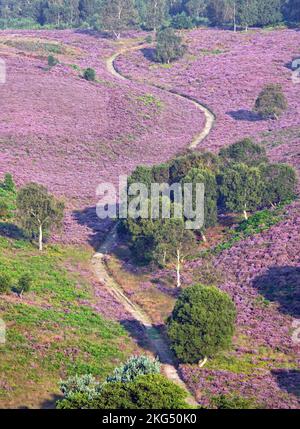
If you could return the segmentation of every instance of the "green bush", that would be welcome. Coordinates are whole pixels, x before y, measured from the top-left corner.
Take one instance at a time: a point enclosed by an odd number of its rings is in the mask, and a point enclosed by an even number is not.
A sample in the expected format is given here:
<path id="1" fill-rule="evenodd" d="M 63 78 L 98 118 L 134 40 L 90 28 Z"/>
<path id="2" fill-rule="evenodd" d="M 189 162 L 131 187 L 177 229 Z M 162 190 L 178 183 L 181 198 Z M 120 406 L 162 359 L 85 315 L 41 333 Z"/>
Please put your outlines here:
<path id="1" fill-rule="evenodd" d="M 268 160 L 265 148 L 259 145 L 254 143 L 250 138 L 246 138 L 220 150 L 220 157 L 226 164 L 234 162 L 237 163 L 243 163 L 249 166 L 257 166 L 261 163 L 265 163 L 269 161 Z"/>
<path id="2" fill-rule="evenodd" d="M 90 81 L 95 81 L 96 79 L 96 74 L 95 70 L 91 68 L 88 68 L 84 70 L 84 72 L 83 76 L 85 80 Z"/>
<path id="3" fill-rule="evenodd" d="M 26 273 L 19 278 L 18 283 L 18 291 L 21 295 L 29 291 L 32 284 L 33 280 L 32 276 L 28 273 Z"/>
<path id="4" fill-rule="evenodd" d="M 211 398 L 211 405 L 213 408 L 222 409 L 254 409 L 258 408 L 258 406 L 255 402 L 254 400 L 236 395 L 226 395 L 222 394 L 222 395 L 215 396 Z"/>
<path id="5" fill-rule="evenodd" d="M 66 399 L 71 398 L 75 401 L 75 398 L 81 398 L 81 396 L 77 396 L 78 394 L 81 395 L 86 396 L 88 400 L 92 400 L 100 391 L 100 384 L 90 373 L 85 375 L 77 375 L 69 377 L 67 380 L 60 382 L 60 389 Z"/>
<path id="6" fill-rule="evenodd" d="M 160 374 L 152 374 L 139 376 L 132 382 L 123 383 L 121 382 L 107 383 L 103 385 L 100 392 L 93 400 L 89 401 L 87 395 L 78 392 L 57 403 L 57 408 L 62 409 L 73 409 L 77 408 L 86 409 L 181 409 L 188 408 L 185 399 L 187 395 L 186 391 Z"/>
<path id="7" fill-rule="evenodd" d="M 288 106 L 286 97 L 285 96 L 280 85 L 274 84 L 270 84 L 265 86 L 259 95 L 255 103 L 255 112 L 259 114 L 263 119 L 278 119 L 282 113 L 286 110 Z"/>
<path id="8" fill-rule="evenodd" d="M 48 65 L 49 67 L 53 67 L 59 63 L 59 62 L 53 55 L 49 55 L 48 58 Z"/>
<path id="9" fill-rule="evenodd" d="M 225 293 L 214 287 L 208 286 L 203 286 L 198 284 L 188 288 L 183 291 L 177 300 L 173 311 L 167 323 L 167 329 L 168 335 L 171 341 L 171 347 L 181 362 L 188 363 L 196 363 L 201 359 L 214 356 L 220 351 L 229 347 L 234 331 L 234 326 L 236 315 L 235 307 L 230 297 Z"/>
<path id="10" fill-rule="evenodd" d="M 127 382 L 134 381 L 135 378 L 140 375 L 156 374 L 160 373 L 160 361 L 151 359 L 147 356 L 132 356 L 125 364 L 120 366 L 115 369 L 113 375 L 107 377 L 107 382 Z"/>
<path id="11" fill-rule="evenodd" d="M 4 294 L 7 293 L 11 290 L 12 286 L 12 281 L 9 275 L 5 273 L 1 274 L 0 275 L 0 294 Z"/>

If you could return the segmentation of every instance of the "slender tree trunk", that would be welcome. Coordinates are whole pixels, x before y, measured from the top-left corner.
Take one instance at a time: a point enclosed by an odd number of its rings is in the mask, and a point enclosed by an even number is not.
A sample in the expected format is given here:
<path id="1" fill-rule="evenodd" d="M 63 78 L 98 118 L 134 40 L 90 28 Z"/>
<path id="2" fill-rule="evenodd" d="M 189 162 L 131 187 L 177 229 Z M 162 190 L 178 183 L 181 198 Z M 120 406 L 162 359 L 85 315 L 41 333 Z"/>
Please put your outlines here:
<path id="1" fill-rule="evenodd" d="M 43 249 L 43 235 L 42 226 L 40 223 L 39 228 L 39 250 L 42 251 Z"/>
<path id="2" fill-rule="evenodd" d="M 180 259 L 180 251 L 181 250 L 177 249 L 177 265 L 176 269 L 177 273 L 177 288 L 180 288 L 181 286 L 181 277 L 180 270 L 181 266 Z"/>
<path id="3" fill-rule="evenodd" d="M 207 362 L 208 358 L 207 357 L 203 357 L 205 358 L 201 361 L 199 361 L 198 365 L 201 369 Z"/>
<path id="4" fill-rule="evenodd" d="M 248 219 L 248 215 L 246 210 L 243 211 L 244 218 L 247 222 Z"/>
<path id="5" fill-rule="evenodd" d="M 234 20 L 234 32 L 238 31 L 237 30 L 236 19 L 236 5 L 234 2 L 234 9 L 233 14 L 234 12 L 234 18 L 233 16 Z"/>
<path id="6" fill-rule="evenodd" d="M 204 231 L 200 231 L 202 239 L 206 244 L 207 240 L 207 239 L 204 233 L 202 232 Z"/>
<path id="7" fill-rule="evenodd" d="M 166 251 L 164 251 L 163 254 L 163 264 L 165 267 L 166 259 Z"/>

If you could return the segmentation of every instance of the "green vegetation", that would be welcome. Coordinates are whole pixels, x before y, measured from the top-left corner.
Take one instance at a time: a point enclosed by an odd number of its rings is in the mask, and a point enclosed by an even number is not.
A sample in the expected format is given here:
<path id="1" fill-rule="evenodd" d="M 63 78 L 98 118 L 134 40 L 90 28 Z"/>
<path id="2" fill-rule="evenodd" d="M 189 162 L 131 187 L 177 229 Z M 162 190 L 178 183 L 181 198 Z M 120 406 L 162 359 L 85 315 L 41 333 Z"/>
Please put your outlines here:
<path id="1" fill-rule="evenodd" d="M 288 107 L 287 100 L 284 94 L 280 85 L 274 84 L 270 84 L 265 86 L 259 95 L 255 103 L 255 112 L 259 114 L 263 119 L 278 119 L 287 108 Z"/>
<path id="2" fill-rule="evenodd" d="M 213 172 L 207 169 L 196 168 L 192 168 L 182 181 L 183 184 L 187 183 L 192 184 L 193 188 L 192 190 L 192 194 L 193 210 L 196 210 L 196 196 L 197 184 L 204 184 L 204 224 L 201 230 L 202 236 L 205 242 L 206 238 L 204 234 L 206 228 L 215 226 L 217 223 L 217 196 L 218 194 L 216 177 Z M 190 192 L 186 192 L 186 196 L 190 196 Z"/>
<path id="3" fill-rule="evenodd" d="M 282 23 L 283 19 L 295 24 L 300 18 L 300 10 L 298 0 L 253 0 L 249 1 L 239 0 L 158 0 L 154 1 L 144 0 L 105 0 L 97 1 L 83 0 L 79 1 L 67 0 L 63 2 L 56 0 L 49 1 L 35 0 L 28 2 L 21 0 L 15 0 L 11 2 L 1 2 L 0 7 L 0 28 L 61 28 L 79 27 L 97 30 L 107 31 L 115 37 L 120 37 L 120 32 L 138 27 L 143 29 L 156 31 L 163 27 L 170 25 L 179 29 L 202 25 L 231 26 L 235 31 L 239 27 L 247 30 L 248 27 L 275 26 Z"/>
<path id="4" fill-rule="evenodd" d="M 137 97 L 137 100 L 143 104 L 145 106 L 153 106 L 159 108 L 161 108 L 163 105 L 162 101 L 158 99 L 151 94 L 147 94 Z"/>
<path id="5" fill-rule="evenodd" d="M 187 394 L 182 388 L 170 381 L 160 374 L 152 374 L 150 375 L 140 375 L 130 382 L 121 382 L 107 383 L 102 386 L 99 393 L 91 401 L 86 394 L 80 393 L 75 394 L 57 403 L 57 408 L 62 409 L 183 409 L 188 407 L 185 401 Z"/>
<path id="6" fill-rule="evenodd" d="M 222 160 L 226 165 L 232 163 L 243 163 L 249 166 L 258 166 L 259 164 L 268 162 L 266 151 L 264 147 L 254 143 L 251 139 L 247 138 L 242 140 L 227 147 L 221 149 L 219 154 Z"/>
<path id="7" fill-rule="evenodd" d="M 7 324 L 7 337 L 5 346 L 1 347 L 0 371 L 3 382 L 0 388 L 0 397 L 3 404 L 42 406 L 41 401 L 51 398 L 52 394 L 57 393 L 57 383 L 62 376 L 79 375 L 89 373 L 104 381 L 116 364 L 133 352 L 134 348 L 125 330 L 117 323 L 106 320 L 93 310 L 94 300 L 93 290 L 86 276 L 79 271 L 85 273 L 89 268 L 90 252 L 81 248 L 54 246 L 48 245 L 42 254 L 27 242 L 0 238 L 0 272 L 9 276 L 13 284 L 17 285 L 20 278 L 29 272 L 33 279 L 30 289 L 21 301 L 16 294 L 11 294 L 8 300 L 2 294 L 0 308 L 0 316 Z"/>
<path id="8" fill-rule="evenodd" d="M 48 53 L 57 54 L 63 54 L 65 51 L 62 45 L 58 43 L 48 42 L 43 41 L 38 39 L 30 39 L 14 38 L 16 39 L 4 40 L 2 43 L 20 50 L 31 52 L 38 52 L 40 51 L 46 54 Z"/>
<path id="9" fill-rule="evenodd" d="M 11 290 L 12 284 L 12 282 L 10 277 L 8 274 L 4 273 L 5 274 L 0 274 L 0 295 L 3 294 L 7 293 Z"/>
<path id="10" fill-rule="evenodd" d="M 0 235 L 0 291 L 1 295 L 0 316 L 5 322 L 7 327 L 6 343 L 1 348 L 0 370 L 3 382 L 0 387 L 0 398 L 3 406 L 43 406 L 42 401 L 51 399 L 52 395 L 57 394 L 57 383 L 60 378 L 73 375 L 91 374 L 104 381 L 116 364 L 132 353 L 135 349 L 126 332 L 118 323 L 106 320 L 93 309 L 95 302 L 93 289 L 86 274 L 89 270 L 91 252 L 87 249 L 68 246 L 48 245 L 42 254 L 18 232 L 19 239 L 7 238 Z M 4 232 L 16 228 L 13 224 L 17 195 L 8 176 L 0 186 L 0 201 L 5 201 L 9 208 L 8 216 L 0 220 L 0 227 Z"/>
<path id="11" fill-rule="evenodd" d="M 147 356 L 132 356 L 127 362 L 119 367 L 115 368 L 113 374 L 107 378 L 107 382 L 129 382 L 134 381 L 135 378 L 140 375 L 156 374 L 160 374 L 160 363 L 157 358 L 155 361 Z"/>
<path id="12" fill-rule="evenodd" d="M 211 398 L 211 405 L 213 408 L 222 409 L 255 409 L 259 408 L 255 400 L 254 399 L 246 398 L 236 395 L 226 395 L 222 394 L 224 395 L 215 396 Z"/>
<path id="13" fill-rule="evenodd" d="M 294 199 L 296 194 L 297 177 L 296 172 L 294 168 L 286 164 L 262 164 L 260 167 L 261 174 L 263 178 L 264 184 L 264 190 L 262 198 L 262 202 L 263 206 L 268 206 L 283 203 L 290 200 Z"/>
<path id="14" fill-rule="evenodd" d="M 43 234 L 50 231 L 52 228 L 60 226 L 63 219 L 64 211 L 64 204 L 49 193 L 45 187 L 34 183 L 30 183 L 22 188 L 18 193 L 17 198 L 17 216 L 22 227 L 27 234 L 32 237 L 38 236 L 39 250 L 42 251 L 43 247 Z"/>
<path id="15" fill-rule="evenodd" d="M 250 216 L 248 220 L 242 221 L 234 230 L 230 231 L 230 238 L 209 250 L 202 253 L 201 256 L 212 254 L 216 255 L 224 250 L 229 249 L 236 243 L 248 237 L 262 232 L 267 230 L 274 225 L 275 225 L 283 220 L 284 205 L 279 205 L 276 209 L 272 210 L 263 210 L 256 213 Z"/>
<path id="16" fill-rule="evenodd" d="M 230 297 L 226 294 L 215 287 L 211 287 L 199 285 L 194 285 L 184 290 L 177 300 L 173 311 L 167 323 L 167 330 L 171 343 L 171 347 L 181 362 L 188 363 L 196 363 L 201 359 L 206 359 L 214 356 L 220 351 L 229 348 L 234 331 L 234 326 L 236 315 L 235 307 Z"/>
<path id="17" fill-rule="evenodd" d="M 91 68 L 88 68 L 84 70 L 83 76 L 85 80 L 90 81 L 95 81 L 96 79 L 96 74 L 95 70 Z"/>
<path id="18" fill-rule="evenodd" d="M 53 55 L 49 55 L 47 60 L 48 64 L 49 67 L 51 68 L 58 64 L 59 62 Z"/>
<path id="19" fill-rule="evenodd" d="M 167 28 L 159 31 L 157 35 L 157 40 L 155 57 L 157 62 L 169 64 L 171 62 L 183 57 L 186 50 L 185 46 L 182 44 L 182 40 L 180 36 L 176 35 L 175 31 L 171 28 Z"/>
<path id="20" fill-rule="evenodd" d="M 220 195 L 221 193 L 223 203 L 228 211 L 238 212 L 242 212 L 246 221 L 248 218 L 247 210 L 253 211 L 259 208 L 262 204 L 263 184 L 263 180 L 261 176 L 260 171 L 257 167 L 250 167 L 245 164 L 239 163 L 228 166 L 219 177 L 220 183 Z"/>

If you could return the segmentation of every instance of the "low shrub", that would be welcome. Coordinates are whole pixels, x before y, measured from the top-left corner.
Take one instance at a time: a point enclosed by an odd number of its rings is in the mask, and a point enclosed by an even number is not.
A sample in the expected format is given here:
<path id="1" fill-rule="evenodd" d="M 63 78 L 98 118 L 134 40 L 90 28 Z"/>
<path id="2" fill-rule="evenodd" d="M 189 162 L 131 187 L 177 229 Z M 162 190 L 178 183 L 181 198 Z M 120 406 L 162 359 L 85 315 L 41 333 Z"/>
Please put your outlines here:
<path id="1" fill-rule="evenodd" d="M 79 392 L 73 393 L 67 398 L 57 403 L 57 408 L 62 409 L 183 409 L 190 408 L 185 401 L 187 392 L 179 386 L 159 374 L 152 374 L 139 376 L 132 382 L 121 383 L 121 382 L 107 383 L 103 385 L 99 394 L 95 396 L 93 400 L 89 400 L 87 395 Z"/>
<path id="2" fill-rule="evenodd" d="M 53 67 L 59 63 L 58 59 L 56 59 L 53 55 L 49 55 L 48 58 L 48 65 L 49 67 Z"/>
<path id="3" fill-rule="evenodd" d="M 222 409 L 254 409 L 258 408 L 258 406 L 254 400 L 240 396 L 236 395 L 226 395 L 222 394 L 222 395 L 215 396 L 211 398 L 211 405 L 213 408 Z"/>
<path id="4" fill-rule="evenodd" d="M 160 362 L 156 359 L 157 360 L 152 359 L 147 356 L 132 356 L 125 364 L 120 366 L 115 369 L 113 375 L 108 377 L 107 380 L 109 382 L 127 382 L 134 381 L 135 378 L 140 375 L 156 374 L 160 373 Z"/>
<path id="5" fill-rule="evenodd" d="M 84 70 L 84 72 L 83 76 L 85 80 L 90 81 L 95 81 L 96 79 L 96 74 L 95 70 L 91 68 L 88 68 Z"/>

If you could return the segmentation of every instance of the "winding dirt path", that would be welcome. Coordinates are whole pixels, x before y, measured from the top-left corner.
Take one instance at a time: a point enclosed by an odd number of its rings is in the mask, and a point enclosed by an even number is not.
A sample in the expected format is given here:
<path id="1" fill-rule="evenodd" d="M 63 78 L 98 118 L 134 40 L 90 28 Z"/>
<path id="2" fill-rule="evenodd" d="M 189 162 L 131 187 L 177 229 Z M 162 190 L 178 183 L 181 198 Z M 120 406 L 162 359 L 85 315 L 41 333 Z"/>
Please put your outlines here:
<path id="1" fill-rule="evenodd" d="M 153 325 L 147 314 L 127 297 L 120 286 L 110 274 L 107 269 L 106 261 L 110 254 L 117 239 L 117 225 L 115 225 L 94 256 L 92 261 L 96 277 L 107 290 L 129 313 L 142 327 L 149 344 L 162 363 L 162 369 L 167 378 L 184 388 L 188 393 L 187 402 L 193 407 L 199 405 L 181 378 L 175 364 L 175 359 L 166 341 L 157 329 Z M 183 99 L 187 99 L 192 103 L 205 115 L 206 121 L 204 129 L 194 137 L 188 148 L 195 149 L 209 134 L 214 124 L 215 118 L 214 114 L 206 107 L 199 102 L 185 95 L 175 91 L 167 89 L 158 85 L 146 85 L 153 86 L 164 91 L 171 93 L 175 96 Z M 106 60 L 107 70 L 115 77 L 124 80 L 130 80 L 119 73 L 115 66 L 115 61 L 118 56 L 127 52 L 142 49 L 144 45 L 131 47 L 122 49 Z"/>
<path id="2" fill-rule="evenodd" d="M 199 102 L 199 101 L 176 90 L 171 90 L 161 85 L 150 84 L 146 82 L 136 81 L 136 83 L 142 83 L 151 87 L 151 86 L 161 90 L 169 93 L 179 98 L 183 99 L 188 100 L 199 110 L 204 114 L 205 118 L 205 125 L 202 131 L 194 137 L 192 141 L 189 146 L 190 149 L 194 149 L 208 136 L 214 125 L 215 120 L 215 116 L 213 112 L 207 107 Z M 132 80 L 122 75 L 116 68 L 115 63 L 116 59 L 121 55 L 126 53 L 132 51 L 140 50 L 144 48 L 149 47 L 149 45 L 139 45 L 137 46 L 124 48 L 119 51 L 110 57 L 106 60 L 106 64 L 107 70 L 115 77 L 126 81 L 130 81 Z"/>

